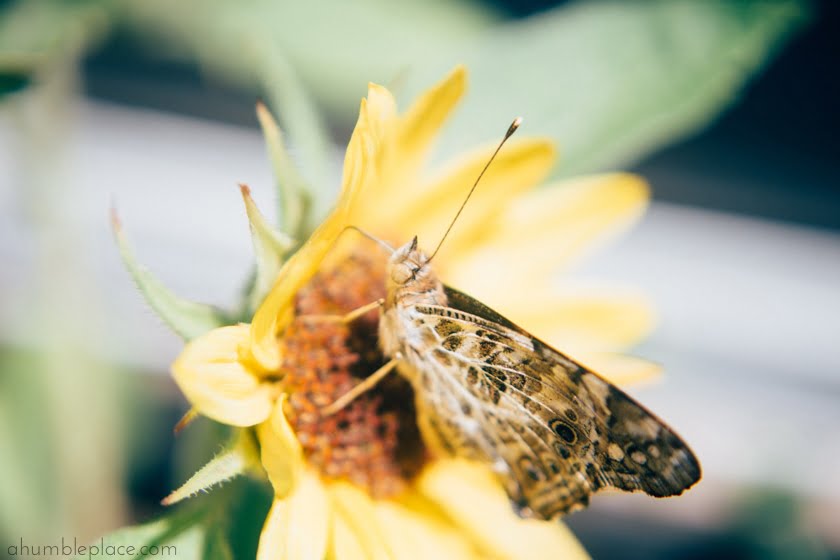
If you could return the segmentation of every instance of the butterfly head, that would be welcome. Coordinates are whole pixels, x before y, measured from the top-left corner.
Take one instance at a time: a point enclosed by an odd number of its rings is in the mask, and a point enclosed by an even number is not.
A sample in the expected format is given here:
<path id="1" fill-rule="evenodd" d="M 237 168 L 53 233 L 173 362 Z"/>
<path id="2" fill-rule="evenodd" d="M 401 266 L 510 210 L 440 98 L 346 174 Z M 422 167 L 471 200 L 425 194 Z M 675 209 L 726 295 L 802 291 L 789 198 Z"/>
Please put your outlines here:
<path id="1" fill-rule="evenodd" d="M 426 265 L 427 259 L 426 255 L 418 248 L 418 240 L 416 235 L 412 240 L 394 251 L 389 259 L 388 264 L 389 278 L 396 286 L 404 286 L 410 283 L 426 277 L 428 269 Z"/>

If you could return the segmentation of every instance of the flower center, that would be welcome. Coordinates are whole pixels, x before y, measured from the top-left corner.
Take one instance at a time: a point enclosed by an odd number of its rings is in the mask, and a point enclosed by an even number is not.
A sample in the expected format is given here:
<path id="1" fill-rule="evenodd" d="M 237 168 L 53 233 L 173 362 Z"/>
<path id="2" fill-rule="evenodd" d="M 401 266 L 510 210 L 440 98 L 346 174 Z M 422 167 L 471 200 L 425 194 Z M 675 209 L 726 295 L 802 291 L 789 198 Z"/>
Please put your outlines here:
<path id="1" fill-rule="evenodd" d="M 336 413 L 326 417 L 319 412 L 373 372 L 385 362 L 377 344 L 378 311 L 374 311 L 348 325 L 334 322 L 307 320 L 305 315 L 341 315 L 385 296 L 385 257 L 379 253 L 357 251 L 331 268 L 320 273 L 297 294 L 296 318 L 282 338 L 284 362 L 284 388 L 289 394 L 287 416 L 303 448 L 308 461 L 326 478 L 347 480 L 366 489 L 375 497 L 387 497 L 399 493 L 422 466 L 427 456 L 416 423 L 413 392 L 409 383 L 399 375 L 392 375 Z"/>

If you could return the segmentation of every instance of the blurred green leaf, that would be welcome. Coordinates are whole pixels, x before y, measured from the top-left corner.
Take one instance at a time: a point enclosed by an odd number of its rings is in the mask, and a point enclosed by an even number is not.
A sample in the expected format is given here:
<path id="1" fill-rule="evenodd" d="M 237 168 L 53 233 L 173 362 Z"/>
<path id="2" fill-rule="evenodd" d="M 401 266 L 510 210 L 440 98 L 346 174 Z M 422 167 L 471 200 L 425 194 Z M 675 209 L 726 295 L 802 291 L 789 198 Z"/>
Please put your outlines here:
<path id="1" fill-rule="evenodd" d="M 234 482 L 238 488 L 240 499 L 229 502 L 227 513 L 230 524 L 228 528 L 229 542 L 233 550 L 235 558 L 255 558 L 260 534 L 264 523 L 274 498 L 273 490 L 270 484 L 247 477 L 241 477 Z"/>
<path id="2" fill-rule="evenodd" d="M 365 94 L 367 81 L 387 83 L 406 70 L 414 70 L 442 57 L 456 63 L 460 54 L 453 46 L 478 37 L 501 19 L 492 9 L 478 3 L 443 0 L 406 0 L 396 10 L 378 0 L 303 2 L 277 2 L 270 0 L 254 0 L 243 10 L 240 4 L 221 0 L 185 0 L 175 3 L 165 0 L 144 0 L 129 4 L 127 23 L 148 48 L 160 56 L 190 60 L 199 52 L 202 66 L 213 75 L 235 83 L 251 86 L 257 83 L 254 68 L 263 63 L 271 70 L 273 52 L 281 54 L 310 87 L 307 91 L 333 108 L 340 107 L 342 115 L 352 123 L 357 113 L 359 99 Z M 283 60 L 272 70 L 283 80 Z M 255 60 L 266 53 L 270 57 Z"/>
<path id="3" fill-rule="evenodd" d="M 123 519 L 122 466 L 117 435 L 121 419 L 116 404 L 120 390 L 120 380 L 89 343 L 102 340 L 99 324 L 99 289 L 91 274 L 87 252 L 79 247 L 82 229 L 67 211 L 67 201 L 78 199 L 67 164 L 66 151 L 72 144 L 68 115 L 72 113 L 80 45 L 90 38 L 88 27 L 75 38 L 44 49 L 43 65 L 37 63 L 39 52 L 26 53 L 26 40 L 41 37 L 39 29 L 29 28 L 33 18 L 17 16 L 48 13 L 50 1 L 19 3 L 3 13 L 0 58 L 4 62 L 25 60 L 31 55 L 35 63 L 33 92 L 17 100 L 12 127 L 22 146 L 17 161 L 21 166 L 16 188 L 27 211 L 22 214 L 33 234 L 27 249 L 30 260 L 29 280 L 31 290 L 24 290 L 26 312 L 12 318 L 16 329 L 35 334 L 32 357 L 11 371 L 8 425 L 17 441 L 13 453 L 3 453 L 4 470 L 22 473 L 23 503 L 18 496 L 2 504 L 16 517 L 9 529 L 20 535 L 51 537 L 63 534 L 89 535 Z M 19 37 L 20 43 L 10 44 L 9 37 Z M 79 10 L 85 2 L 76 2 L 72 7 Z M 70 9 L 68 26 L 75 21 Z M 61 258 L 69 253 L 75 256 L 69 260 Z"/>
<path id="4" fill-rule="evenodd" d="M 54 525 L 57 514 L 52 504 L 56 491 L 56 482 L 51 468 L 56 458 L 53 450 L 43 443 L 51 438 L 47 416 L 36 409 L 42 401 L 45 390 L 43 377 L 37 374 L 41 362 L 36 354 L 0 346 L 0 444 L 0 505 L 0 536 L 6 543 L 23 534 L 31 534 L 40 527 Z"/>
<path id="5" fill-rule="evenodd" d="M 479 141 L 497 138 L 513 115 L 524 115 L 523 133 L 544 134 L 559 140 L 561 150 L 560 174 L 567 175 L 621 168 L 707 123 L 735 99 L 749 78 L 759 71 L 785 40 L 807 20 L 807 3 L 796 1 L 743 0 L 738 2 L 677 0 L 581 2 L 502 27 L 464 49 L 460 58 L 470 67 L 472 95 L 461 107 L 441 152 L 451 155 Z M 418 72 L 414 92 L 452 65 L 444 60 L 431 72 Z"/>
<path id="6" fill-rule="evenodd" d="M 189 340 L 227 323 L 221 311 L 211 306 L 182 299 L 173 293 L 152 275 L 150 271 L 138 263 L 127 241 L 117 218 L 113 217 L 113 224 L 114 233 L 123 262 L 148 303 L 156 312 L 174 331 L 185 339 Z"/>
<path id="7" fill-rule="evenodd" d="M 169 515 L 147 524 L 120 529 L 91 543 L 88 549 L 77 556 L 78 560 L 89 558 L 123 558 L 128 559 L 157 558 L 164 556 L 198 560 L 227 560 L 233 558 L 226 540 L 224 529 L 220 520 L 211 514 L 211 509 L 208 504 L 203 507 L 196 507 Z"/>
<path id="8" fill-rule="evenodd" d="M 136 553 L 128 553 L 129 546 L 133 552 L 135 548 L 152 545 L 161 542 L 171 530 L 172 522 L 164 517 L 160 519 L 143 525 L 123 528 L 107 535 L 90 544 L 90 547 L 97 547 L 95 553 L 92 548 L 81 553 L 77 558 L 106 558 L 110 557 L 119 558 L 130 558 L 143 557 Z M 109 554 L 110 548 L 126 552 L 122 554 Z"/>
<path id="9" fill-rule="evenodd" d="M 173 508 L 169 513 L 149 523 L 120 529 L 90 543 L 101 546 L 97 554 L 92 554 L 90 558 L 157 558 L 164 556 L 198 560 L 228 560 L 232 558 L 255 558 L 257 545 L 262 526 L 272 501 L 273 493 L 267 483 L 242 477 L 210 493 Z M 134 554 L 121 556 L 102 546 L 134 546 Z M 144 556 L 140 547 L 158 547 L 157 555 L 147 548 Z M 88 556 L 80 555 L 79 560 Z"/>
<path id="10" fill-rule="evenodd" d="M 234 558 L 231 548 L 226 539 L 226 536 L 219 530 L 209 531 L 205 540 L 203 560 L 229 560 Z"/>
<path id="11" fill-rule="evenodd" d="M 771 560 L 825 560 L 831 557 L 809 522 L 801 498 L 778 489 L 754 489 L 744 496 L 737 509 L 730 529 L 744 550 L 749 551 L 749 557 Z"/>
<path id="12" fill-rule="evenodd" d="M 472 95 L 462 107 L 444 140 L 440 153 L 455 154 L 476 143 L 496 139 L 512 116 L 523 114 L 527 134 L 545 134 L 558 140 L 562 147 L 560 174 L 567 175 L 621 167 L 705 125 L 736 98 L 751 76 L 756 74 L 791 34 L 807 22 L 810 3 L 797 0 L 743 0 L 738 2 L 683 0 L 594 1 L 573 3 L 518 21 L 501 24 L 495 14 L 473 3 L 403 2 L 400 10 L 387 10 L 377 0 L 330 4 L 256 2 L 247 11 L 219 2 L 201 18 L 190 16 L 201 9 L 193 2 L 179 2 L 177 10 L 161 0 L 133 4 L 131 21 L 142 36 L 167 38 L 170 46 L 184 43 L 189 36 L 194 52 L 201 52 L 202 65 L 214 74 L 250 87 L 259 82 L 274 92 L 281 84 L 287 59 L 315 96 L 349 128 L 368 79 L 388 84 L 396 77 L 406 75 L 406 100 L 438 79 L 460 61 L 470 68 Z M 273 70 L 265 54 L 273 52 L 283 55 Z M 258 80 L 253 73 L 274 71 L 279 78 Z M 230 49 L 231 44 L 248 44 L 247 49 Z"/>
<path id="13" fill-rule="evenodd" d="M 304 229 L 319 221 L 332 204 L 339 182 L 325 128 L 315 102 L 319 100 L 331 107 L 341 107 L 344 120 L 353 123 L 368 80 L 388 82 L 419 60 L 434 60 L 447 54 L 451 43 L 473 35 L 495 20 L 492 11 L 475 4 L 434 0 L 401 2 L 399 10 L 385 8 L 381 2 L 368 0 L 350 3 L 337 1 L 323 3 L 254 1 L 244 10 L 239 4 L 224 1 L 184 0 L 174 3 L 164 0 L 146 0 L 129 4 L 125 21 L 132 32 L 154 54 L 169 59 L 196 61 L 208 76 L 249 89 L 266 98 L 289 137 L 293 159 L 308 182 L 313 199 Z"/>
<path id="14" fill-rule="evenodd" d="M 30 81 L 30 76 L 24 73 L 16 73 L 6 70 L 0 73 L 0 97 L 9 93 L 13 93 L 26 87 Z"/>
<path id="15" fill-rule="evenodd" d="M 117 3 L 113 0 L 91 0 L 70 2 L 54 0 L 50 1 L 20 1 L 11 3 L 0 11 L 0 96 L 19 90 L 29 84 L 40 70 L 46 70 L 57 61 L 82 54 L 100 41 L 108 31 Z"/>

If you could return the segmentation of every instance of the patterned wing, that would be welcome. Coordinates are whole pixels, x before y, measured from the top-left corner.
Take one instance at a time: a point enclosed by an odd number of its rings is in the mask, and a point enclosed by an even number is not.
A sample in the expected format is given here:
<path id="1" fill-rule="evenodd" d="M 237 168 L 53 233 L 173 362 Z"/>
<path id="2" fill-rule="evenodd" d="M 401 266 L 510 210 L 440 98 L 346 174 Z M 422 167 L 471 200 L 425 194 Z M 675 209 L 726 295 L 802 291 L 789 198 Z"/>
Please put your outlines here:
<path id="1" fill-rule="evenodd" d="M 420 305 L 416 307 L 439 341 L 422 358 L 421 379 L 423 390 L 418 392 L 418 422 L 425 435 L 445 451 L 489 463 L 499 475 L 512 502 L 521 515 L 548 519 L 585 506 L 592 492 L 610 487 L 631 491 L 639 490 L 658 497 L 678 495 L 700 479 L 700 465 L 690 449 L 668 426 L 619 389 L 465 294 L 446 288 L 450 306 Z"/>

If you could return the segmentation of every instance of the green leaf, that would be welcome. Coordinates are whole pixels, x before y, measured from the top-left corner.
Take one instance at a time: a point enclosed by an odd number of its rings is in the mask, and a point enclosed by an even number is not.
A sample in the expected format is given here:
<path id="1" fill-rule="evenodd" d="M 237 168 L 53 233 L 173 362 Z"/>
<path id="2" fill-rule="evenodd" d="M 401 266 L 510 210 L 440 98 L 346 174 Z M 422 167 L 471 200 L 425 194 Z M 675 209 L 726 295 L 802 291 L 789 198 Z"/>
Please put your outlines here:
<path id="1" fill-rule="evenodd" d="M 282 265 L 284 257 L 294 245 L 294 241 L 273 228 L 259 211 L 250 195 L 250 191 L 246 185 L 240 186 L 248 217 L 256 260 L 256 273 L 248 295 L 248 307 L 251 312 L 257 308 L 271 288 Z"/>
<path id="2" fill-rule="evenodd" d="M 118 219 L 114 213 L 112 220 L 114 233 L 123 262 L 148 303 L 157 313 L 174 331 L 185 339 L 189 340 L 227 323 L 221 311 L 211 306 L 181 299 L 169 290 L 161 283 L 144 267 L 139 265 L 125 237 Z"/>
<path id="3" fill-rule="evenodd" d="M 751 76 L 759 72 L 790 35 L 807 21 L 807 4 L 797 1 L 744 0 L 739 2 L 675 0 L 644 1 L 580 2 L 513 24 L 503 26 L 471 45 L 463 57 L 471 73 L 471 96 L 464 102 L 441 152 L 451 155 L 477 142 L 498 138 L 512 117 L 524 115 L 523 134 L 552 136 L 561 143 L 560 174 L 567 175 L 620 168 L 703 126 L 735 100 Z M 439 61 L 433 71 L 418 72 L 414 92 L 444 72 L 452 63 Z"/>

